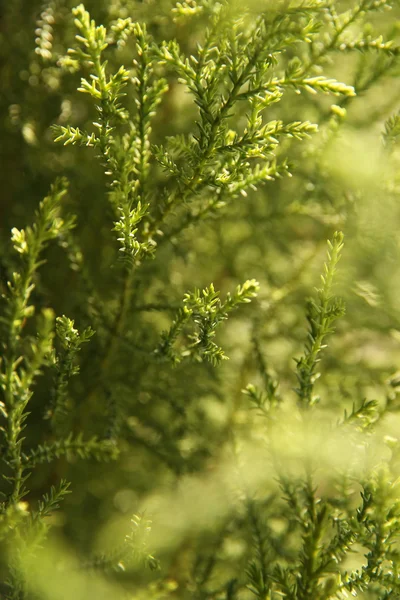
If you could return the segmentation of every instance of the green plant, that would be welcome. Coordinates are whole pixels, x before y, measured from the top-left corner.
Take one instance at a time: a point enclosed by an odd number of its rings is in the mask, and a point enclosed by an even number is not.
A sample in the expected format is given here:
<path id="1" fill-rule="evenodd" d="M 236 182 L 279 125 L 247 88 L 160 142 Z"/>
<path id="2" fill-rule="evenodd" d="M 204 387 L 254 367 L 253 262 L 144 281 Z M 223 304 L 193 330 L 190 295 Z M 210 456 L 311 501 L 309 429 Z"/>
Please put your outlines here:
<path id="1" fill-rule="evenodd" d="M 314 0 L 240 4 L 234 1 L 115 0 L 71 7 L 69 0 L 52 0 L 41 4 L 34 49 L 18 31 L 17 2 L 5 11 L 5 24 L 14 23 L 9 63 L 15 70 L 5 67 L 4 134 L 12 173 L 26 173 L 5 186 L 5 197 L 16 194 L 15 206 L 0 206 L 6 217 L 1 227 L 0 494 L 0 594 L 9 599 L 62 598 L 152 598 L 329 600 L 358 594 L 362 598 L 396 598 L 399 593 L 399 446 L 396 434 L 399 384 L 395 374 L 400 316 L 395 300 L 400 283 L 394 264 L 399 251 L 390 234 L 398 213 L 398 101 L 393 91 L 398 71 L 397 21 L 385 17 L 385 8 L 399 16 L 398 3 L 385 0 Z M 328 256 L 316 296 L 305 303 L 308 332 L 304 334 L 304 298 L 315 278 L 327 236 Z M 371 124 L 383 134 L 369 172 L 354 157 L 380 141 Z M 346 232 L 346 249 L 338 284 L 349 308 L 346 318 L 343 300 L 332 293 L 344 237 Z M 51 180 L 50 191 L 34 213 L 34 203 Z M 21 80 L 31 87 L 24 104 Z M 331 351 L 324 350 L 337 322 Z"/>

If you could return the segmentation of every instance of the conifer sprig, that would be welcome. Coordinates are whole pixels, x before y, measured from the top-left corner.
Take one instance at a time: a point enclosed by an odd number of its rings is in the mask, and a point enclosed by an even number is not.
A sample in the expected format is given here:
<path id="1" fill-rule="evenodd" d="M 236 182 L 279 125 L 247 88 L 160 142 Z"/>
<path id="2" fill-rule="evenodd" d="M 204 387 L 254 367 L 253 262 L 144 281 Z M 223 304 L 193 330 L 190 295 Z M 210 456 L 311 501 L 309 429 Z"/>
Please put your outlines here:
<path id="1" fill-rule="evenodd" d="M 160 77 L 156 78 L 151 54 L 153 43 L 144 26 L 134 23 L 130 19 L 120 20 L 112 27 L 109 36 L 104 25 L 97 26 L 82 4 L 73 10 L 79 34 L 75 37 L 80 46 L 69 50 L 69 54 L 80 69 L 89 66 L 91 82 L 82 77 L 80 91 L 89 94 L 95 100 L 99 120 L 92 122 L 96 132 L 87 133 L 68 125 L 54 127 L 56 142 L 92 146 L 99 149 L 106 173 L 111 181 L 110 199 L 117 219 L 114 223 L 114 229 L 117 233 L 121 255 L 126 260 L 129 270 L 145 256 L 153 254 L 154 244 L 151 238 L 139 242 L 137 226 L 146 215 L 148 210 L 146 184 L 149 173 L 151 156 L 149 137 L 151 133 L 151 121 L 157 107 L 168 88 L 165 80 Z M 101 57 L 110 44 L 123 45 L 131 34 L 136 38 L 137 59 L 133 61 L 134 75 L 123 66 L 114 74 L 107 74 L 107 62 Z M 124 90 L 129 83 L 136 89 L 136 114 L 131 117 L 121 103 L 121 99 L 126 95 Z M 128 133 L 121 129 L 122 124 L 128 125 Z"/>
<path id="2" fill-rule="evenodd" d="M 260 284 L 255 280 L 248 280 L 243 285 L 239 285 L 234 294 L 228 293 L 225 301 L 221 302 L 220 293 L 215 290 L 213 284 L 201 291 L 197 289 L 193 292 L 185 294 L 183 307 L 178 313 L 169 330 L 162 334 L 162 341 L 156 351 L 157 356 L 169 358 L 175 364 L 179 363 L 183 358 L 189 358 L 201 361 L 204 357 L 214 365 L 228 358 L 221 347 L 213 341 L 219 324 L 227 318 L 229 313 L 243 303 L 249 303 L 257 294 Z M 173 347 L 184 326 L 191 319 L 197 329 L 188 336 L 188 343 L 178 353 Z"/>
<path id="3" fill-rule="evenodd" d="M 322 287 L 317 290 L 317 301 L 310 299 L 307 306 L 307 318 L 309 325 L 308 340 L 305 347 L 305 353 L 300 359 L 296 359 L 297 371 L 297 377 L 299 386 L 296 391 L 302 406 L 310 406 L 320 399 L 313 396 L 314 384 L 319 375 L 316 370 L 320 359 L 320 354 L 325 346 L 324 341 L 326 336 L 333 331 L 333 324 L 335 320 L 344 314 L 344 305 L 340 298 L 332 296 L 332 286 L 337 264 L 339 260 L 343 246 L 343 234 L 337 231 L 332 240 L 328 242 L 328 261 L 324 266 L 324 273 L 321 277 Z"/>
<path id="4" fill-rule="evenodd" d="M 91 145 L 97 148 L 106 174 L 110 181 L 110 200 L 115 216 L 112 228 L 116 233 L 120 256 L 125 271 L 121 289 L 117 291 L 118 297 L 114 320 L 110 327 L 110 334 L 101 368 L 106 373 L 118 350 L 120 337 L 131 305 L 133 276 L 136 268 L 144 258 L 154 256 L 155 243 L 151 235 L 141 235 L 139 225 L 148 230 L 147 216 L 149 208 L 149 197 L 148 182 L 152 155 L 150 147 L 151 123 L 157 107 L 168 88 L 165 79 L 157 75 L 153 57 L 153 42 L 145 27 L 128 19 L 116 21 L 108 34 L 104 25 L 97 26 L 82 4 L 74 10 L 75 24 L 80 33 L 75 37 L 79 45 L 68 52 L 80 70 L 90 68 L 92 84 L 83 78 L 80 91 L 88 93 L 95 100 L 98 118 L 92 123 L 96 133 L 89 133 L 67 127 L 56 128 L 57 140 L 65 143 Z M 103 53 L 111 45 L 121 46 L 125 44 L 129 36 L 134 36 L 136 43 L 136 58 L 130 71 L 123 66 L 114 74 L 108 72 L 107 61 L 103 59 Z M 135 109 L 128 112 L 120 102 L 128 85 L 132 88 Z"/>
<path id="5" fill-rule="evenodd" d="M 80 368 L 76 361 L 77 355 L 80 351 L 81 345 L 89 341 L 95 332 L 89 327 L 84 330 L 80 333 L 74 326 L 74 321 L 65 316 L 56 318 L 56 335 L 59 341 L 60 350 L 55 356 L 55 367 L 56 373 L 52 399 L 44 417 L 50 419 L 53 427 L 58 433 L 65 422 L 67 412 L 68 398 L 68 384 L 71 377 L 75 376 L 79 373 Z"/>
<path id="6" fill-rule="evenodd" d="M 395 114 L 390 116 L 385 123 L 385 129 L 383 135 L 383 140 L 386 147 L 389 148 L 393 147 L 398 141 L 400 134 L 400 114 Z"/>
<path id="7" fill-rule="evenodd" d="M 14 249 L 20 256 L 21 264 L 20 270 L 14 272 L 8 286 L 8 292 L 4 299 L 5 305 L 5 316 L 0 319 L 4 333 L 0 377 L 0 387 L 2 394 L 1 409 L 3 423 L 1 427 L 2 443 L 7 449 L 5 460 L 14 476 L 3 476 L 10 484 L 12 488 L 8 502 L 15 505 L 25 494 L 24 482 L 26 478 L 22 457 L 22 435 L 27 415 L 26 409 L 33 392 L 31 388 L 35 378 L 48 359 L 52 346 L 54 316 L 51 310 L 43 310 L 38 326 L 38 337 L 31 342 L 31 351 L 27 355 L 22 345 L 23 331 L 26 321 L 34 315 L 34 305 L 29 304 L 32 292 L 35 286 L 35 276 L 38 269 L 43 262 L 41 255 L 50 240 L 57 237 L 63 229 L 73 228 L 73 221 L 63 221 L 60 211 L 60 203 L 67 190 L 65 180 L 58 180 L 52 187 L 48 196 L 41 202 L 34 225 L 21 230 L 12 228 L 12 241 Z"/>
<path id="8" fill-rule="evenodd" d="M 71 493 L 70 483 L 63 479 L 55 486 L 51 486 L 50 491 L 44 494 L 37 504 L 36 508 L 31 510 L 29 517 L 29 521 L 23 535 L 25 548 L 32 554 L 37 551 L 46 538 L 50 526 L 48 518 L 52 516 L 60 507 L 62 502 L 67 495 Z"/>
<path id="9" fill-rule="evenodd" d="M 45 517 L 49 516 L 60 507 L 60 503 L 67 494 L 71 493 L 70 487 L 70 483 L 65 480 L 61 480 L 57 486 L 59 487 L 51 486 L 49 493 L 45 493 L 42 498 L 38 503 L 37 510 L 32 512 L 31 519 L 33 523 L 42 521 Z"/>
<path id="10" fill-rule="evenodd" d="M 52 442 L 46 442 L 34 448 L 28 453 L 23 455 L 23 463 L 31 468 L 46 462 L 50 462 L 65 455 L 70 460 L 77 458 L 86 460 L 91 459 L 98 461 L 103 461 L 114 460 L 118 455 L 118 449 L 114 441 L 107 439 L 103 440 L 99 439 L 95 436 L 89 439 L 84 439 L 82 433 L 75 436 L 71 433 L 64 439 L 58 439 Z"/>
<path id="11" fill-rule="evenodd" d="M 82 46 L 70 50 L 69 54 L 72 58 L 80 63 L 87 63 L 93 70 L 90 76 L 91 82 L 84 78 L 81 79 L 81 86 L 78 91 L 91 95 L 99 103 L 98 110 L 103 122 L 99 128 L 100 132 L 100 143 L 103 148 L 106 143 L 105 135 L 109 126 L 116 120 L 126 120 L 126 114 L 119 101 L 124 94 L 123 89 L 126 85 L 128 80 L 128 72 L 122 65 L 115 75 L 108 77 L 106 71 L 106 62 L 102 60 L 102 55 L 108 45 L 106 28 L 101 25 L 97 27 L 95 21 L 91 19 L 89 14 L 82 4 L 73 9 L 74 22 L 79 31 L 75 38 Z"/>
<path id="12" fill-rule="evenodd" d="M 160 567 L 159 561 L 151 554 L 148 548 L 148 538 L 151 531 L 152 522 L 142 514 L 133 514 L 131 521 L 130 532 L 125 536 L 124 543 L 119 547 L 106 554 L 98 555 L 93 557 L 82 566 L 86 569 L 91 569 L 106 572 L 122 572 L 127 570 L 133 566 L 143 565 L 153 571 L 157 571 Z"/>
<path id="13" fill-rule="evenodd" d="M 210 187 L 216 188 L 219 195 L 229 183 L 241 181 L 240 186 L 229 188 L 230 196 L 276 177 L 284 172 L 284 164 L 276 166 L 271 143 L 278 145 L 277 137 L 286 133 L 283 123 L 274 140 L 269 134 L 269 123 L 262 128 L 261 112 L 271 104 L 279 101 L 282 95 L 279 89 L 270 82 L 270 72 L 280 51 L 299 40 L 307 41 L 317 31 L 316 23 L 312 19 L 302 20 L 304 12 L 300 6 L 290 17 L 262 15 L 248 31 L 243 30 L 243 19 L 232 20 L 220 6 L 216 13 L 213 27 L 207 32 L 205 44 L 200 46 L 197 56 L 184 57 L 176 41 L 166 43 L 157 50 L 160 60 L 174 69 L 180 79 L 189 89 L 199 110 L 198 135 L 188 140 L 180 140 L 180 155 L 186 160 L 181 170 L 169 147 L 159 147 L 155 149 L 157 159 L 164 168 L 178 180 L 178 188 L 169 193 L 160 214 L 153 223 L 150 231 L 153 236 L 162 226 L 166 218 L 177 205 L 181 206 L 202 194 Z M 252 102 L 252 112 L 243 136 L 228 129 L 228 123 L 243 101 Z M 294 123 L 287 126 L 287 134 L 300 139 L 316 130 L 315 125 L 307 123 Z M 247 160 L 261 158 L 269 162 L 260 165 Z M 246 53 L 239 53 L 237 45 L 239 36 Z M 227 27 L 232 27 L 232 31 L 227 34 Z M 186 222 L 193 222 L 190 216 Z"/>

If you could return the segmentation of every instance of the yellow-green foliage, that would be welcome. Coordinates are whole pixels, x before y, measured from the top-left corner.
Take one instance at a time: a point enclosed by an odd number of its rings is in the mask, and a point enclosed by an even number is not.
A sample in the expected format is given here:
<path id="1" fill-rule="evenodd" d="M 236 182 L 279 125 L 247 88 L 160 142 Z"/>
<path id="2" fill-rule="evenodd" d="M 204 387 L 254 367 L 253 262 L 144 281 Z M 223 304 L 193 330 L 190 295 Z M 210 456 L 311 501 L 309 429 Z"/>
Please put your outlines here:
<path id="1" fill-rule="evenodd" d="M 0 251 L 0 597 L 8 600 L 115 599 L 276 600 L 399 599 L 400 519 L 399 366 L 400 358 L 399 133 L 399 6 L 397 0 L 186 0 L 90 0 L 76 7 L 72 0 L 14 0 L 5 5 L 0 23 L 1 92 Z"/>

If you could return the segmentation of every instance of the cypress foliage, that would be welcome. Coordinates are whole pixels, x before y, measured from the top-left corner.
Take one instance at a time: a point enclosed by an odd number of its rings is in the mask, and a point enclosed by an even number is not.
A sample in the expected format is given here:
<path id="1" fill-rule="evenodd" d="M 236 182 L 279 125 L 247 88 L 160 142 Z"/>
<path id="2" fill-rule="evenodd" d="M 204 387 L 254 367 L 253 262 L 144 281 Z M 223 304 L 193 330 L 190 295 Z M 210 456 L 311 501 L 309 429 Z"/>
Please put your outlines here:
<path id="1" fill-rule="evenodd" d="M 234 0 L 103 0 L 75 6 L 70 0 L 15 1 L 4 7 L 0 27 L 2 64 L 2 188 L 0 236 L 0 598 L 24 600 L 70 598 L 240 600 L 320 600 L 400 597 L 399 402 L 399 313 L 398 176 L 400 122 L 397 83 L 399 63 L 398 20 L 400 9 L 396 0 L 283 0 L 239 3 Z"/>

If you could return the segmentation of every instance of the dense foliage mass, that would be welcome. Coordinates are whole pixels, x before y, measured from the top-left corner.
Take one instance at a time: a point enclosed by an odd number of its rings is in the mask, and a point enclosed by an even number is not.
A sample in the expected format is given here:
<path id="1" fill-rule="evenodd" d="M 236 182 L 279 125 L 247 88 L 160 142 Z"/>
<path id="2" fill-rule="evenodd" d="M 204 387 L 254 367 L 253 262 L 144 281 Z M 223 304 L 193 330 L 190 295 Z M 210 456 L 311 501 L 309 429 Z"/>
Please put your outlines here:
<path id="1" fill-rule="evenodd" d="M 71 0 L 13 0 L 2 7 L 0 26 L 1 81 L 0 316 L 0 597 L 9 600 L 118 599 L 276 600 L 393 599 L 400 598 L 400 377 L 397 372 L 400 359 L 399 137 L 400 7 L 397 0 L 186 0 L 90 0 L 76 7 Z"/>

